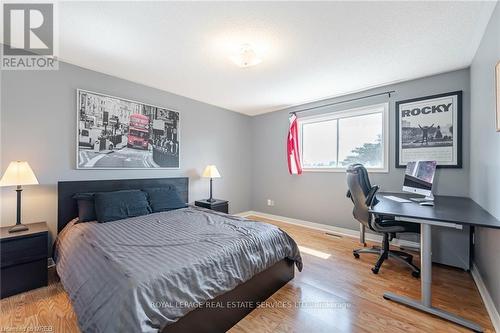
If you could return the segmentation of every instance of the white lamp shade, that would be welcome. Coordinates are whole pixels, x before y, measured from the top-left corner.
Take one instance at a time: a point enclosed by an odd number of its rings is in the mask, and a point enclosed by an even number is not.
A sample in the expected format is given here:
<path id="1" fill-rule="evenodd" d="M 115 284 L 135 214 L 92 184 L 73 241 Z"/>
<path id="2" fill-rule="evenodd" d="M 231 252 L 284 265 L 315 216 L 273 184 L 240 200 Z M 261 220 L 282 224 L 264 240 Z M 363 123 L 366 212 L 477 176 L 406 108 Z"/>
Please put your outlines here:
<path id="1" fill-rule="evenodd" d="M 207 178 L 220 178 L 221 176 L 215 165 L 207 165 L 203 172 L 202 177 Z"/>
<path id="2" fill-rule="evenodd" d="M 37 179 L 34 173 L 29 165 L 27 161 L 14 161 L 9 164 L 3 176 L 0 180 L 0 186 L 4 187 L 7 186 L 30 185 L 34 185 L 39 184 Z"/>

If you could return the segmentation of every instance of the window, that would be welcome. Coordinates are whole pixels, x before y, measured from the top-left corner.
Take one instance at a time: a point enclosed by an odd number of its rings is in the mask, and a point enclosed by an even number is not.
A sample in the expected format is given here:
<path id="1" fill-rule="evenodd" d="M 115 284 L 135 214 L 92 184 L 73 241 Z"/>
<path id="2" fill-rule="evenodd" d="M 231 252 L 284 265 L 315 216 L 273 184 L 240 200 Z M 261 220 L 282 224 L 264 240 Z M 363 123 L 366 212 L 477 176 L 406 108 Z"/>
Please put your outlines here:
<path id="1" fill-rule="evenodd" d="M 388 103 L 372 105 L 372 106 L 307 117 L 299 118 L 299 132 L 301 147 L 301 155 L 303 170 L 308 171 L 344 171 L 347 166 L 353 163 L 363 163 L 370 171 L 388 171 Z"/>

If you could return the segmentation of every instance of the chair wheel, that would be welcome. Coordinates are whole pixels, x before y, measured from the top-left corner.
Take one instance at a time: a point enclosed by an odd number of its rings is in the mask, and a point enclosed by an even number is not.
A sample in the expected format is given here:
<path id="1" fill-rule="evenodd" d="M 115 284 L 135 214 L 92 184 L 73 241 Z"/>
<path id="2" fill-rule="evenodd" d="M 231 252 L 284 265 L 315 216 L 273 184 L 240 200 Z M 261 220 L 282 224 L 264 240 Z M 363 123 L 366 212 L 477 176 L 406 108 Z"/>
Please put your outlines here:
<path id="1" fill-rule="evenodd" d="M 379 270 L 379 268 L 374 267 L 370 270 L 372 270 L 373 274 L 378 274 Z"/>
<path id="2" fill-rule="evenodd" d="M 357 253 L 353 252 L 353 256 L 357 259 L 359 259 L 360 255 Z"/>
<path id="3" fill-rule="evenodd" d="M 420 272 L 412 271 L 412 276 L 416 278 L 419 278 L 420 276 Z"/>

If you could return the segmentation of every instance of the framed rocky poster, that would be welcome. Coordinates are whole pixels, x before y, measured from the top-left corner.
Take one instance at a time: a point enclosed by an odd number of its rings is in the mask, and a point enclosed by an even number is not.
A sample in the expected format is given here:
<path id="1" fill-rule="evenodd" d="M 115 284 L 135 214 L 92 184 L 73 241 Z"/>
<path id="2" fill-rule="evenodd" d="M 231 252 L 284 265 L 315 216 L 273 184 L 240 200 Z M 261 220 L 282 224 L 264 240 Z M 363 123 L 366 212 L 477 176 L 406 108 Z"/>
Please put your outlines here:
<path id="1" fill-rule="evenodd" d="M 441 94 L 410 99 L 396 102 L 396 167 L 401 168 L 406 167 L 408 162 L 420 160 L 430 160 L 437 161 L 437 166 L 441 168 L 462 168 L 462 91 L 456 91 Z"/>

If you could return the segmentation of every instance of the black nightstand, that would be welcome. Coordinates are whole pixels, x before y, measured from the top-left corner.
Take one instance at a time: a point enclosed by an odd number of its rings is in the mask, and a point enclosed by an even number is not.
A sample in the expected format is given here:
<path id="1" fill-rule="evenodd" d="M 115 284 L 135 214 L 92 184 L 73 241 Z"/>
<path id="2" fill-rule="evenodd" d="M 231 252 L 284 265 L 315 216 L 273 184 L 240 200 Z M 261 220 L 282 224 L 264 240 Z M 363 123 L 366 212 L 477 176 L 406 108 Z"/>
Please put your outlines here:
<path id="1" fill-rule="evenodd" d="M 10 226 L 0 228 L 1 232 L 0 237 L 0 254 L 1 258 L 0 273 L 0 298 L 2 298 L 47 285 L 48 281 L 47 257 L 48 255 L 48 228 L 45 222 L 26 224 L 30 230 L 13 233 L 9 233 Z"/>
<path id="2" fill-rule="evenodd" d="M 201 207 L 221 212 L 228 214 L 228 201 L 215 199 L 215 201 L 214 202 L 210 202 L 205 199 L 206 200 L 199 200 L 195 201 L 195 205 Z"/>

